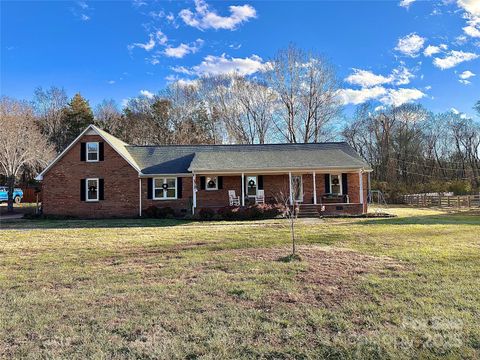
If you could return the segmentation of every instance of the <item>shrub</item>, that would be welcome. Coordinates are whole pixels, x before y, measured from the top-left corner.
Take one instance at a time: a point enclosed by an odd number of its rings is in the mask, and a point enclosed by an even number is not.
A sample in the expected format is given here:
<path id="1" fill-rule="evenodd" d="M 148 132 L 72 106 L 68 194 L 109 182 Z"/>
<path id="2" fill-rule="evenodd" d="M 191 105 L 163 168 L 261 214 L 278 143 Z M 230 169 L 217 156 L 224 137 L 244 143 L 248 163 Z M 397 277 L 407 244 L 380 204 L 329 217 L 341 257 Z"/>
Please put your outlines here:
<path id="1" fill-rule="evenodd" d="M 201 220 L 212 220 L 215 214 L 215 212 L 213 209 L 209 208 L 201 208 L 198 213 L 200 221 Z"/>
<path id="2" fill-rule="evenodd" d="M 153 206 L 150 206 L 146 209 L 144 211 L 145 216 L 151 218 L 156 218 L 160 219 L 169 218 L 173 218 L 175 214 L 174 209 L 170 207 L 164 207 L 160 208 L 152 205 Z"/>
<path id="3" fill-rule="evenodd" d="M 258 205 L 253 205 L 246 207 L 235 207 L 229 206 L 218 209 L 217 215 L 225 220 L 231 220 L 235 221 L 242 220 L 252 220 L 273 218 L 279 216 L 282 212 L 281 206 L 274 204 L 260 204 Z"/>

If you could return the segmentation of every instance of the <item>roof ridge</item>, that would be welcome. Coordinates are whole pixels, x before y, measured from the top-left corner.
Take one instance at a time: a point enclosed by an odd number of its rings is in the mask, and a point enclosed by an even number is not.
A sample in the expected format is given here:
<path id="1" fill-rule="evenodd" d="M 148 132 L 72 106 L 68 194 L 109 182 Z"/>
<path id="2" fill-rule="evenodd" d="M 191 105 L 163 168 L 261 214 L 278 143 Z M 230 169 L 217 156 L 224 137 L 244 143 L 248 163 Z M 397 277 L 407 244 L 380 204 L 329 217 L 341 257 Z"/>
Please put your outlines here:
<path id="1" fill-rule="evenodd" d="M 156 147 L 160 148 L 171 147 L 228 147 L 252 147 L 275 146 L 307 146 L 322 145 L 349 144 L 345 141 L 339 141 L 337 142 L 328 142 L 306 143 L 278 143 L 256 144 L 179 144 L 157 145 L 134 145 L 128 144 L 125 146 L 136 148 Z"/>

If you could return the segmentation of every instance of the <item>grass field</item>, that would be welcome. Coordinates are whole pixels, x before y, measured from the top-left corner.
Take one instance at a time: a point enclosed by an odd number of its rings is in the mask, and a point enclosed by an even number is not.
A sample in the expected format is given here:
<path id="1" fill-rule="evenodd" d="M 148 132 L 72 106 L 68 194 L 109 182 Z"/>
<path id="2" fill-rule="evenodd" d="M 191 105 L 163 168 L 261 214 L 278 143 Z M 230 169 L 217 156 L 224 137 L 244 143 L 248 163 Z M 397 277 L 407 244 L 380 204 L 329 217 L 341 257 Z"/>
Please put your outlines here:
<path id="1" fill-rule="evenodd" d="M 230 222 L 200 223 L 169 220 L 23 221 L 1 223 L 0 250 L 0 358 L 69 358 L 216 359 L 239 358 L 291 359 L 326 358 L 480 358 L 480 212 L 449 213 L 437 210 L 396 208 L 397 219 L 338 219 L 297 221 L 300 261 L 286 262 L 278 260 L 289 254 L 289 228 L 283 220 L 236 223 Z"/>

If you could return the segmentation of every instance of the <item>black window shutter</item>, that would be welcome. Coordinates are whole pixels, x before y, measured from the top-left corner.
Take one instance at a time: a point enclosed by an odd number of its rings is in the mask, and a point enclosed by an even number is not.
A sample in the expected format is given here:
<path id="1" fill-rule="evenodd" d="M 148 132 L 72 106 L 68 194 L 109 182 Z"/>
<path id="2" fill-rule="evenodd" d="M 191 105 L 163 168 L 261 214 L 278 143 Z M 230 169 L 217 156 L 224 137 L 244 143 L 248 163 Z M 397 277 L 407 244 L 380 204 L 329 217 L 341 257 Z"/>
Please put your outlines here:
<path id="1" fill-rule="evenodd" d="M 86 161 L 86 144 L 87 143 L 83 142 L 81 144 L 81 149 L 80 160 L 82 161 Z"/>
<path id="2" fill-rule="evenodd" d="M 258 188 L 259 190 L 263 190 L 264 188 L 263 181 L 263 177 L 264 176 L 260 175 L 258 177 Z"/>
<path id="3" fill-rule="evenodd" d="M 148 199 L 152 199 L 153 197 L 153 178 L 148 178 L 147 181 L 147 197 Z"/>
<path id="4" fill-rule="evenodd" d="M 330 174 L 325 174 L 325 193 L 330 193 Z"/>
<path id="5" fill-rule="evenodd" d="M 348 188 L 347 175 L 346 173 L 342 173 L 342 191 L 343 195 L 347 195 L 348 193 Z"/>
<path id="6" fill-rule="evenodd" d="M 218 176 L 218 189 L 223 189 L 223 178 L 222 176 Z"/>
<path id="7" fill-rule="evenodd" d="M 81 179 L 80 182 L 80 195 L 81 201 L 85 201 L 86 199 L 86 179 Z"/>
<path id="8" fill-rule="evenodd" d="M 182 198 L 182 179 L 183 178 L 179 177 L 177 179 L 177 198 Z"/>
<path id="9" fill-rule="evenodd" d="M 201 190 L 205 190 L 206 180 L 205 176 L 201 176 L 200 179 L 200 188 Z"/>
<path id="10" fill-rule="evenodd" d="M 99 180 L 99 200 L 104 200 L 104 179 L 102 178 L 100 179 Z"/>
<path id="11" fill-rule="evenodd" d="M 104 142 L 99 142 L 99 161 L 104 161 Z"/>

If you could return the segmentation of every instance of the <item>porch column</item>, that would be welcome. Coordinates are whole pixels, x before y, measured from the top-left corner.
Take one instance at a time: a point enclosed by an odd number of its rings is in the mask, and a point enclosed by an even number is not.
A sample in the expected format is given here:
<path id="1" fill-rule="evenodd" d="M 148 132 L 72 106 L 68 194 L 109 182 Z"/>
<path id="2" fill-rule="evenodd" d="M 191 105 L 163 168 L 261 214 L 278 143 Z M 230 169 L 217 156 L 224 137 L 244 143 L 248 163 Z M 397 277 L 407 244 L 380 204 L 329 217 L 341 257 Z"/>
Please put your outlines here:
<path id="1" fill-rule="evenodd" d="M 293 205 L 293 201 L 292 188 L 292 175 L 290 171 L 289 173 L 289 191 L 290 205 Z"/>
<path id="2" fill-rule="evenodd" d="M 242 173 L 241 176 L 241 188 L 242 186 L 241 193 L 241 201 L 242 207 L 245 206 L 245 195 L 244 193 L 245 189 L 244 178 L 244 173 Z"/>
<path id="3" fill-rule="evenodd" d="M 363 175 L 361 170 L 359 173 L 359 183 L 360 195 L 359 200 L 360 198 L 360 202 L 363 206 L 364 201 L 363 186 Z"/>
<path id="4" fill-rule="evenodd" d="M 192 214 L 194 214 L 195 213 L 195 209 L 197 205 L 196 192 L 197 192 L 196 185 L 196 175 L 197 174 L 193 173 L 192 180 L 192 189 L 193 199 L 192 210 Z"/>
<path id="5" fill-rule="evenodd" d="M 370 172 L 367 173 L 368 179 L 367 178 L 368 184 L 368 191 L 367 204 L 368 202 L 369 198 L 371 202 L 371 185 Z"/>
<path id="6" fill-rule="evenodd" d="M 139 176 L 139 216 L 142 217 L 142 180 Z"/>
<path id="7" fill-rule="evenodd" d="M 315 205 L 317 205 L 317 201 L 316 186 L 316 173 L 314 170 L 313 175 L 313 200 Z"/>

